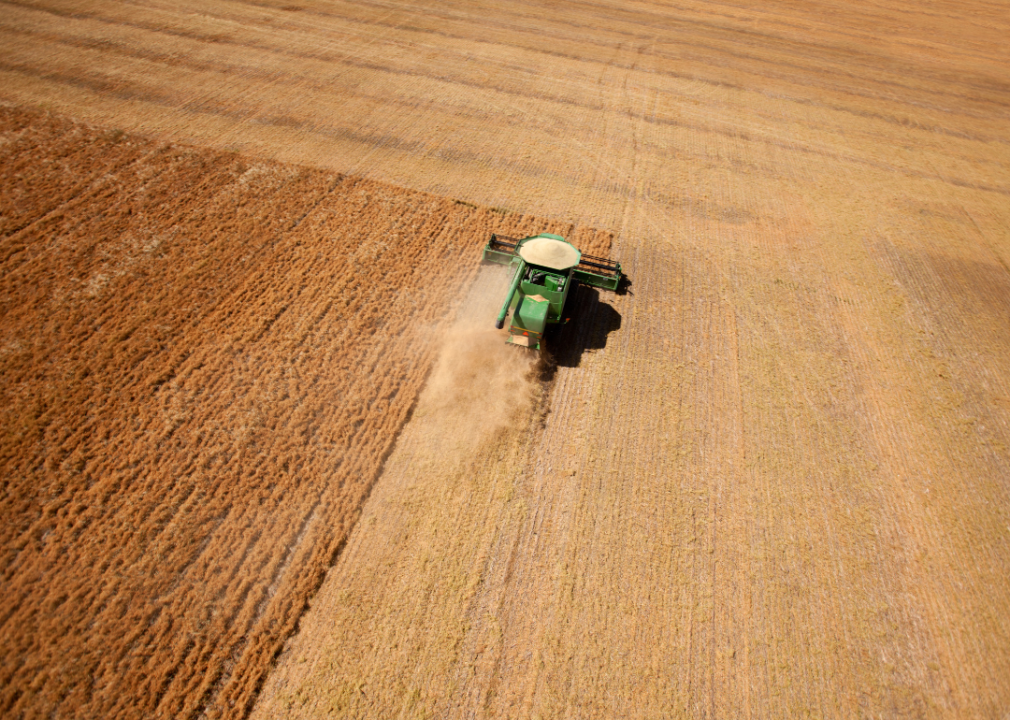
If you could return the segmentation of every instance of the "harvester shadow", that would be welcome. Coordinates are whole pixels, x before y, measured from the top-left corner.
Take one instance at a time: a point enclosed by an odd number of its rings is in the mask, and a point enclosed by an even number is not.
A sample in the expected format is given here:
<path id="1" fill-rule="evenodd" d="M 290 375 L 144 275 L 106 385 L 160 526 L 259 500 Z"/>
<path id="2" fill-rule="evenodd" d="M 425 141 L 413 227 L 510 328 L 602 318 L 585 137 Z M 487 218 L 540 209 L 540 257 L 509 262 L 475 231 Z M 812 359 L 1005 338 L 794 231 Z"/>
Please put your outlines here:
<path id="1" fill-rule="evenodd" d="M 630 288 L 632 284 L 632 280 L 627 274 L 623 274 L 615 291 L 615 294 L 619 296 L 630 295 L 634 295 Z"/>
<path id="2" fill-rule="evenodd" d="M 622 316 L 609 304 L 602 301 L 600 290 L 584 285 L 578 285 L 574 299 L 570 297 L 566 308 L 570 321 L 551 330 L 545 338 L 546 349 L 542 351 L 537 373 L 541 380 L 549 382 L 553 379 L 558 367 L 578 367 L 584 353 L 605 348 L 609 334 L 621 328 Z"/>

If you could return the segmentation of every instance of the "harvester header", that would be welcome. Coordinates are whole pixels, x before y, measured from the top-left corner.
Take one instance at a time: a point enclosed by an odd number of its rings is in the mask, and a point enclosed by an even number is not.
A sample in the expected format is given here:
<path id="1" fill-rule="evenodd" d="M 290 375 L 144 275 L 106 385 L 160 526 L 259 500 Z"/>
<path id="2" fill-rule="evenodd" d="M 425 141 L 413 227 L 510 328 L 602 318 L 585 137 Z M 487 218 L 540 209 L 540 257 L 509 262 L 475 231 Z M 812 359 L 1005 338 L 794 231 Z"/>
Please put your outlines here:
<path id="1" fill-rule="evenodd" d="M 496 320 L 496 328 L 503 328 L 506 317 L 512 312 L 508 342 L 539 350 L 547 326 L 568 321 L 563 316 L 565 302 L 577 283 L 614 291 L 618 289 L 622 277 L 620 264 L 607 259 L 583 254 L 561 236 L 542 233 L 538 235 L 519 239 L 493 234 L 484 249 L 482 261 L 512 266 L 514 270 L 507 295 Z"/>

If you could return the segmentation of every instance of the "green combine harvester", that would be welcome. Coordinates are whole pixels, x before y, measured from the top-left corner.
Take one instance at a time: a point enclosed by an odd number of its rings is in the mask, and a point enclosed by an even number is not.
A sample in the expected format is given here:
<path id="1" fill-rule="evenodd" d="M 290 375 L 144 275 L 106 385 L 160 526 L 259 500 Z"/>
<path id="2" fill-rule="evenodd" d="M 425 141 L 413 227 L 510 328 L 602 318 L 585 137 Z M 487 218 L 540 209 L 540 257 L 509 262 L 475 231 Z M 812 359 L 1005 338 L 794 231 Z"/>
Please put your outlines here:
<path id="1" fill-rule="evenodd" d="M 507 315 L 512 312 L 508 342 L 539 351 L 547 326 L 568 321 L 563 315 L 566 300 L 578 283 L 613 291 L 617 290 L 622 277 L 620 264 L 606 259 L 583 254 L 562 237 L 545 233 L 520 239 L 492 235 L 483 252 L 483 261 L 513 266 L 514 271 L 507 295 L 496 321 L 496 328 L 502 329 Z"/>

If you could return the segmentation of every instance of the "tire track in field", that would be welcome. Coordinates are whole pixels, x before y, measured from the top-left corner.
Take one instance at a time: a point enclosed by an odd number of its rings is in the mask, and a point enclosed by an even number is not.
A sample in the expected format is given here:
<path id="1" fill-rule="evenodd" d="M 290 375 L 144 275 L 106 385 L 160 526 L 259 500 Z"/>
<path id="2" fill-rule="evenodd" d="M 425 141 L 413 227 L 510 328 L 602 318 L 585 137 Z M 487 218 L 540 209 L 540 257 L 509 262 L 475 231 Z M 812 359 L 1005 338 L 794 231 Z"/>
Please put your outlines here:
<path id="1" fill-rule="evenodd" d="M 375 178 L 452 195 L 487 204 L 517 207 L 594 183 L 595 168 L 554 138 L 591 136 L 596 128 L 584 118 L 614 109 L 589 103 L 582 89 L 599 75 L 613 48 L 628 44 L 642 50 L 640 59 L 614 64 L 640 86 L 674 100 L 645 117 L 653 133 L 714 134 L 713 144 L 743 138 L 761 154 L 765 144 L 805 156 L 784 161 L 818 168 L 834 161 L 929 180 L 1005 194 L 1008 183 L 999 163 L 991 163 L 982 182 L 977 167 L 992 162 L 986 147 L 1000 140 L 1005 88 L 999 79 L 1001 18 L 989 8 L 976 9 L 986 18 L 985 31 L 953 8 L 911 20 L 907 9 L 826 5 L 825 15 L 756 9 L 732 11 L 710 5 L 580 6 L 578 13 L 548 13 L 521 8 L 443 6 L 422 10 L 397 3 L 327 4 L 218 6 L 126 4 L 71 9 L 56 1 L 11 5 L 4 65 L 10 98 L 65 102 L 82 114 L 131 127 L 155 127 L 177 139 L 182 127 L 186 138 L 349 172 L 357 165 Z M 521 142 L 502 143 L 511 115 L 491 112 L 502 101 L 523 104 L 530 114 L 563 122 L 565 133 L 528 132 Z M 615 225 L 624 196 L 616 187 L 596 211 L 595 224 Z M 495 190 L 503 173 L 523 180 L 523 201 L 511 204 Z M 938 30 L 937 22 L 956 26 L 947 46 L 934 42 L 924 49 L 914 33 Z M 877 145 L 928 147 L 929 152 L 878 160 Z M 837 128 L 852 126 L 875 142 L 837 143 Z M 868 41 L 882 24 L 895 30 L 888 44 Z M 669 145 L 649 148 L 650 165 L 663 165 Z M 562 202 L 544 208 L 556 217 L 575 218 Z M 537 81 L 546 65 L 552 67 L 550 85 Z M 826 22 L 831 16 L 844 16 L 853 28 Z M 964 37 L 962 23 L 980 34 L 976 42 Z M 699 100 L 706 113 L 690 112 Z"/>

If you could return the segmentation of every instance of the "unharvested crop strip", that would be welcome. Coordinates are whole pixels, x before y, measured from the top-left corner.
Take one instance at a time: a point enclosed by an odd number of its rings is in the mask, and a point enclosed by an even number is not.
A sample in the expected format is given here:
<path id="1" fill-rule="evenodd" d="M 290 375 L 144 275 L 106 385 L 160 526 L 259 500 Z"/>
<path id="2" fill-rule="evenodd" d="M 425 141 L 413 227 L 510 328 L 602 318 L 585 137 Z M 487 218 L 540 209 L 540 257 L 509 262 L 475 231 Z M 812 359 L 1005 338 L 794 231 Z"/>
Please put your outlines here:
<path id="1" fill-rule="evenodd" d="M 0 321 L 6 342 L 0 358 L 0 440 L 3 598 L 0 714 L 74 713 L 106 717 L 237 717 L 249 707 L 266 672 L 345 541 L 437 354 L 439 329 L 456 304 L 445 288 L 465 287 L 476 271 L 480 245 L 491 232 L 518 233 L 546 230 L 568 234 L 590 254 L 607 254 L 609 234 L 493 211 L 356 178 L 149 141 L 6 106 L 0 112 L 7 186 L 22 202 L 23 217 L 6 237 L 0 296 Z M 69 151 L 82 161 L 54 163 L 47 153 Z"/>

